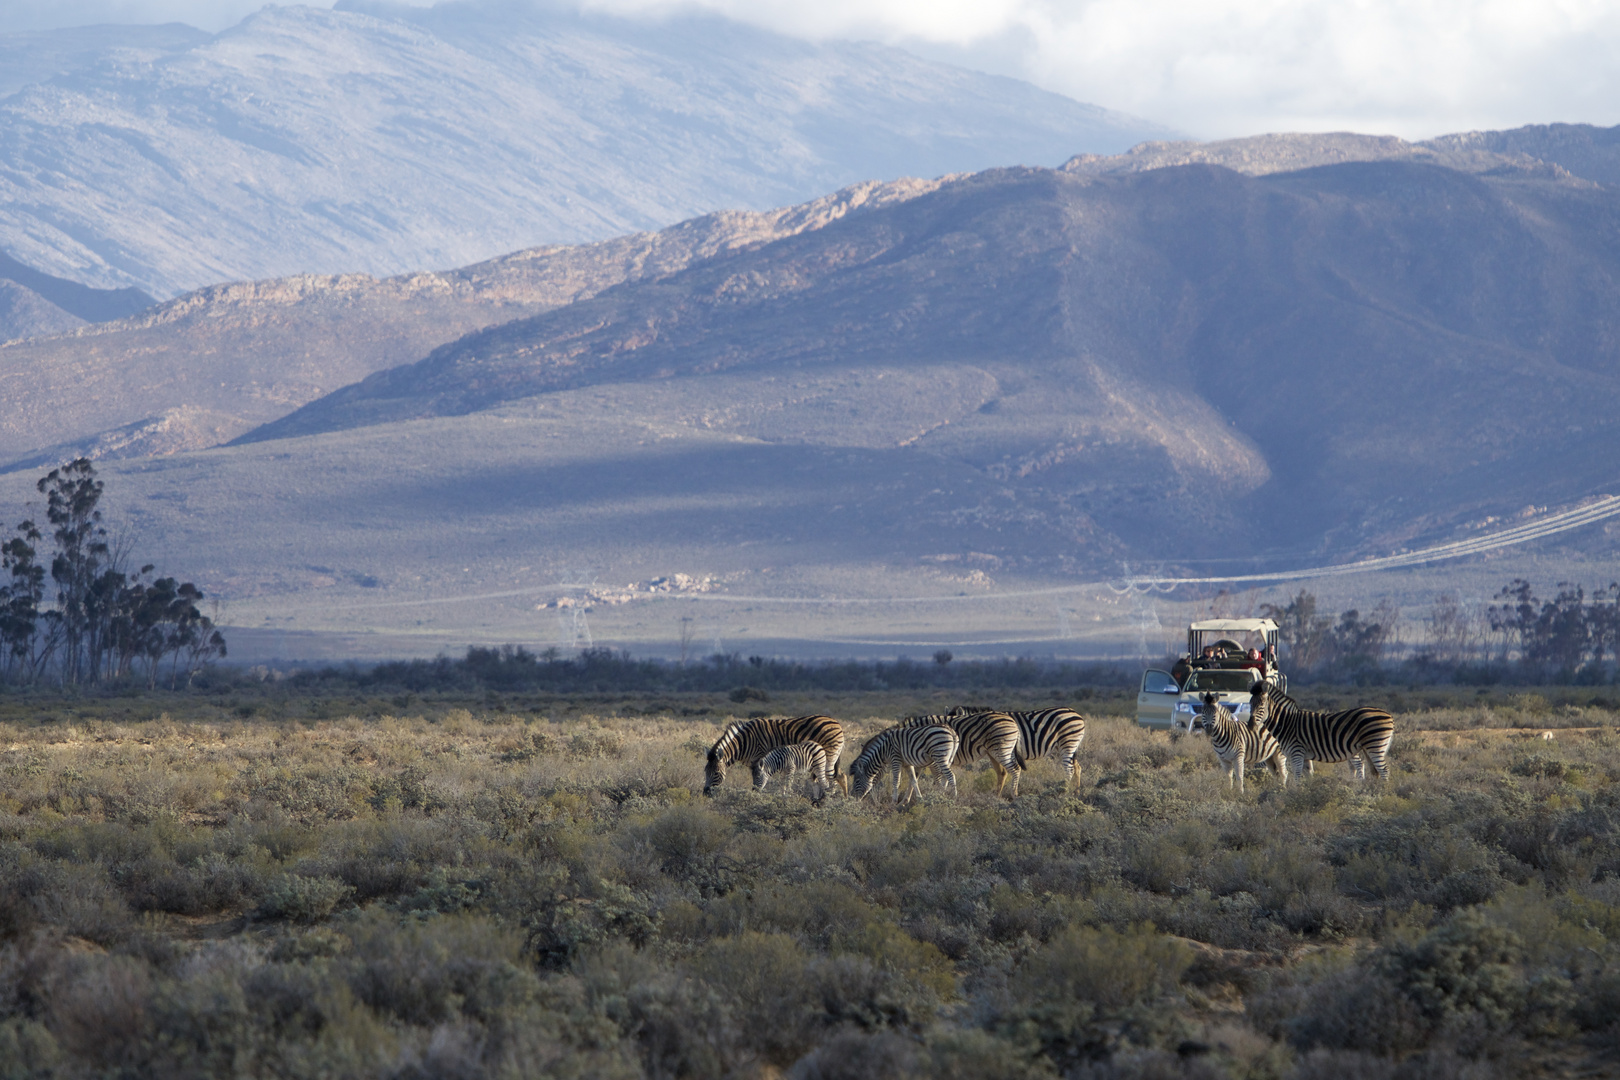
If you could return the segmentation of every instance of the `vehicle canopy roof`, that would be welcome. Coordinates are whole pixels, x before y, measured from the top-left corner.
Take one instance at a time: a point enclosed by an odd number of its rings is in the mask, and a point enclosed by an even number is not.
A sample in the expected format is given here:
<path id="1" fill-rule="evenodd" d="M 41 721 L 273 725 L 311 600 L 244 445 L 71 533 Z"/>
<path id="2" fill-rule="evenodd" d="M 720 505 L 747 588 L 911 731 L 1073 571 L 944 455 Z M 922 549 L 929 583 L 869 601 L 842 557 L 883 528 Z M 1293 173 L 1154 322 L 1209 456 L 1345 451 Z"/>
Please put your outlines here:
<path id="1" fill-rule="evenodd" d="M 1189 629 L 1193 631 L 1273 632 L 1278 629 L 1277 623 L 1270 619 L 1251 618 L 1247 619 L 1226 619 L 1210 620 L 1190 623 Z"/>

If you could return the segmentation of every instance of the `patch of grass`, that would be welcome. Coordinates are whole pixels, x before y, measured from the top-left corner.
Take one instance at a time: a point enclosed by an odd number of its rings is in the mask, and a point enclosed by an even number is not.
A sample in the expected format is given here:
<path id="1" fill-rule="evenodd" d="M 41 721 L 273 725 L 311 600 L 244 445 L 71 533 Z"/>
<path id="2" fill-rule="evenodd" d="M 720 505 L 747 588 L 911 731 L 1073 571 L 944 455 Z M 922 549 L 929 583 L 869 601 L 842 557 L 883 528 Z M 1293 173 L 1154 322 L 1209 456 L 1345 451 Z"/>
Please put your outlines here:
<path id="1" fill-rule="evenodd" d="M 1388 783 L 1355 784 L 1337 764 L 1283 790 L 1268 777 L 1235 794 L 1203 744 L 1135 728 L 1126 696 L 1093 695 L 1078 792 L 1047 762 L 1032 762 L 1017 802 L 995 798 L 982 765 L 953 798 L 930 786 L 917 807 L 751 791 L 743 770 L 704 800 L 700 759 L 723 725 L 758 699 L 727 706 L 723 695 L 357 696 L 304 697 L 269 684 L 218 698 L 0 700 L 0 1060 L 19 1075 L 306 1075 L 314 1065 L 336 1075 L 1263 1076 L 1470 1074 L 1519 1054 L 1601 1055 L 1620 1042 L 1612 1018 L 1620 987 L 1620 745 L 1594 707 L 1557 697 L 1406 695 Z M 899 716 L 950 707 L 940 690 L 810 695 L 771 689 L 772 708 L 845 716 L 852 746 Z M 1005 707 L 1050 704 L 1048 691 L 1032 691 Z"/>

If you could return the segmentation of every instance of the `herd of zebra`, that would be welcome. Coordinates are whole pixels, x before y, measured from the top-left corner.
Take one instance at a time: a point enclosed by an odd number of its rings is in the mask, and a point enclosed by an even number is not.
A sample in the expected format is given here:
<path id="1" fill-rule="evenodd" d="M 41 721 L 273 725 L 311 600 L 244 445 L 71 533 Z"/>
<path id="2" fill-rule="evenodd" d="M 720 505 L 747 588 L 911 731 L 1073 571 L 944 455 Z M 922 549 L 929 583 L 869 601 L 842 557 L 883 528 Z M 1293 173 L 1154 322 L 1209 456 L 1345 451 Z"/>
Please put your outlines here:
<path id="1" fill-rule="evenodd" d="M 1081 770 L 1077 757 L 1087 727 L 1084 716 L 1068 708 L 1008 712 L 958 707 L 949 713 L 910 717 L 868 739 L 844 773 L 840 758 L 846 737 L 840 721 L 823 715 L 741 721 L 728 726 L 707 754 L 704 790 L 706 795 L 722 782 L 730 765 L 743 761 L 750 766 L 755 789 L 763 790 L 771 777 L 782 772 L 788 785 L 801 770 L 810 776 L 817 804 L 835 787 L 861 799 L 870 793 L 877 778 L 887 772 L 892 777 L 895 801 L 900 801 L 902 768 L 911 776 L 907 798 L 919 796 L 918 769 L 932 769 L 954 795 L 956 782 L 953 766 L 987 759 L 998 776 L 997 794 L 1004 792 L 1010 779 L 1013 797 L 1017 794 L 1019 777 L 1029 760 L 1052 756 L 1077 784 Z"/>
<path id="2" fill-rule="evenodd" d="M 799 773 L 809 777 L 817 805 L 835 788 L 861 799 L 867 796 L 884 773 L 891 777 L 896 803 L 901 799 L 902 769 L 910 774 L 907 800 L 920 796 L 918 769 L 931 769 L 954 795 L 957 786 L 953 766 L 987 759 L 997 774 L 997 793 L 1017 797 L 1020 776 L 1030 760 L 1051 757 L 1058 761 L 1067 782 L 1081 779 L 1078 752 L 1086 731 L 1085 717 L 1070 708 L 1006 711 L 958 707 L 947 713 L 909 717 L 867 739 L 845 773 L 840 760 L 846 736 L 841 722 L 827 715 L 753 719 L 729 724 L 706 755 L 704 795 L 723 782 L 729 766 L 741 762 L 749 765 L 754 787 L 762 791 L 773 775 L 781 774 L 787 787 Z M 1259 681 L 1252 690 L 1249 716 L 1240 722 L 1213 694 L 1207 694 L 1189 733 L 1205 735 L 1241 793 L 1245 765 L 1270 767 L 1281 781 L 1312 772 L 1312 762 L 1349 762 L 1356 779 L 1365 779 L 1365 764 L 1371 764 L 1381 779 L 1389 777 L 1386 757 L 1395 726 L 1387 711 L 1364 706 L 1333 713 L 1306 710 L 1272 684 Z"/>

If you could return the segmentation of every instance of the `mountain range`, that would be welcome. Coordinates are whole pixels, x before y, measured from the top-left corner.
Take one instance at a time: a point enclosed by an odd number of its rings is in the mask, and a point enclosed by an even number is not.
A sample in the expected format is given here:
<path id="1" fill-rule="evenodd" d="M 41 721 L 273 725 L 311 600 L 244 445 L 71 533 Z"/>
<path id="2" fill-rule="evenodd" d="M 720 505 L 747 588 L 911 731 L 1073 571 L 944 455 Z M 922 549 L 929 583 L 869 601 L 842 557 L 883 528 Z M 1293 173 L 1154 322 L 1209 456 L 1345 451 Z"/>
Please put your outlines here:
<path id="1" fill-rule="evenodd" d="M 102 288 L 134 287 L 164 298 L 218 282 L 313 273 L 390 275 L 464 265 L 534 245 L 601 241 L 726 209 L 767 210 L 868 180 L 940 175 L 1014 162 L 1055 165 L 1078 151 L 1115 153 L 1167 130 L 1014 81 L 923 60 L 897 49 L 857 42 L 808 43 L 707 16 L 674 16 L 652 23 L 499 0 L 414 6 L 345 0 L 334 9 L 270 6 L 216 36 L 182 27 L 86 28 L 0 37 L 0 249 L 37 270 Z"/>
<path id="2" fill-rule="evenodd" d="M 453 270 L 299 275 L 211 285 L 154 305 L 142 292 L 98 290 L 11 261 L 0 267 L 0 299 L 47 333 L 0 346 L 0 503 L 26 505 L 36 471 L 82 453 L 101 459 L 110 513 L 159 561 L 232 604 L 234 625 L 276 635 L 316 632 L 340 655 L 423 650 L 469 640 L 588 640 L 587 610 L 600 639 L 666 643 L 693 622 L 706 640 L 1050 640 L 1146 617 L 1147 607 L 1095 584 L 1132 566 L 1270 568 L 1355 558 L 1473 534 L 1533 509 L 1615 490 L 1617 431 L 1607 406 L 1620 390 L 1620 129 L 1557 125 L 1410 142 L 1362 135 L 1275 135 L 1216 143 L 1145 141 L 1120 154 L 1054 154 L 1055 168 L 1016 166 L 851 186 L 780 210 L 728 210 L 592 243 L 525 248 Z M 1609 531 L 1574 534 L 1573 557 L 1611 559 Z M 329 15 L 332 40 L 344 26 L 406 23 L 350 9 Z M 283 28 L 326 16 L 295 9 L 256 17 Z M 172 54 L 219 49 L 227 34 Z"/>
<path id="3" fill-rule="evenodd" d="M 379 372 L 242 437 L 247 443 L 480 411 L 593 386 L 668 384 L 672 398 L 691 380 L 840 379 L 849 387 L 833 412 L 788 410 L 765 422 L 710 395 L 711 426 L 780 445 L 884 447 L 924 453 L 994 479 L 1029 532 L 998 554 L 1070 560 L 1128 552 L 1165 560 L 1204 542 L 1244 556 L 1315 545 L 1325 554 L 1358 552 L 1538 501 L 1575 499 L 1615 480 L 1615 421 L 1590 405 L 1620 394 L 1620 199 L 1610 187 L 1528 168 L 1492 176 L 1397 158 L 1247 176 L 1213 165 L 1190 165 L 1099 175 L 1040 169 L 990 170 L 825 227 L 719 255 L 658 279 L 626 283 L 554 311 L 489 327 L 442 346 L 420 362 Z M 947 499 L 919 513 L 940 527 L 973 511 Z M 923 409 L 915 385 L 953 386 Z"/>

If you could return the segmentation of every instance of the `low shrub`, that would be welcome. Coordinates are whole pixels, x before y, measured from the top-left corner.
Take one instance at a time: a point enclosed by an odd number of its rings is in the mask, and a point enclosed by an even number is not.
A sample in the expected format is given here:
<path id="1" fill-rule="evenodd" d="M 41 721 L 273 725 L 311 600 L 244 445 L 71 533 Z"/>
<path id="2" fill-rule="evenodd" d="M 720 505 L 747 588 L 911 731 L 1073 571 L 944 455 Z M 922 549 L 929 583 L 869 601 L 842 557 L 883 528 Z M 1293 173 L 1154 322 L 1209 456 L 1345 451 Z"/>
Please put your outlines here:
<path id="1" fill-rule="evenodd" d="M 301 923 L 311 923 L 328 918 L 339 908 L 351 900 L 355 892 L 354 888 L 335 878 L 326 876 L 307 877 L 290 873 L 281 875 L 266 887 L 257 914 L 260 918 L 279 919 Z"/>

